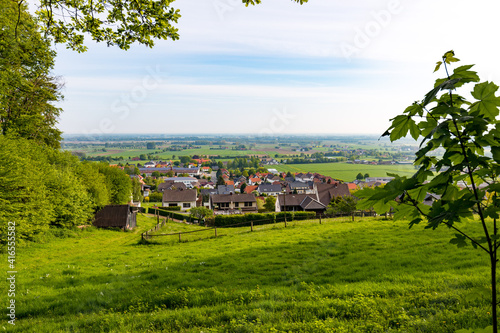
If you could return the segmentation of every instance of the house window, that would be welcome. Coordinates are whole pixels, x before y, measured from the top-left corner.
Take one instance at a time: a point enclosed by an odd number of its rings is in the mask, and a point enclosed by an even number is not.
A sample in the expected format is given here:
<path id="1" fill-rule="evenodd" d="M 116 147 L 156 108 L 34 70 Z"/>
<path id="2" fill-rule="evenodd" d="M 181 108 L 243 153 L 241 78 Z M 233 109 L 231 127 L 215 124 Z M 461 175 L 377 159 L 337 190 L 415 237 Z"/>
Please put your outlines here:
<path id="1" fill-rule="evenodd" d="M 183 203 L 183 208 L 190 208 L 191 207 L 190 203 Z"/>
<path id="2" fill-rule="evenodd" d="M 246 207 L 252 207 L 252 202 L 245 202 L 244 205 Z"/>
<path id="3" fill-rule="evenodd" d="M 177 203 L 169 203 L 169 207 L 174 207 L 178 206 Z"/>
<path id="4" fill-rule="evenodd" d="M 239 202 L 235 202 L 234 205 L 235 207 L 239 207 Z"/>

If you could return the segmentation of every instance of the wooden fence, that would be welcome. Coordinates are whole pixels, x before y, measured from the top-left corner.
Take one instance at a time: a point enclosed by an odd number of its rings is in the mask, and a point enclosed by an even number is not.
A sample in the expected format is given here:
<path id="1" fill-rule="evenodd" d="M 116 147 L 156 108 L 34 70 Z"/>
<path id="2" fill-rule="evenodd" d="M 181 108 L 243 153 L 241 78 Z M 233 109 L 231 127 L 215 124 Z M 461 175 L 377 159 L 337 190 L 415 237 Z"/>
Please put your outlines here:
<path id="1" fill-rule="evenodd" d="M 168 221 L 170 217 L 168 217 L 161 222 L 159 220 L 159 215 L 156 215 L 157 219 L 157 223 L 155 227 L 141 234 L 142 241 L 143 240 L 151 239 L 152 237 L 173 236 L 178 236 L 179 242 L 182 242 L 182 235 L 209 231 L 213 230 L 215 238 L 217 236 L 217 226 L 204 228 L 204 229 L 190 231 L 170 233 L 166 234 L 151 234 L 161 229 Z M 230 225 L 226 225 L 220 228 L 241 227 L 250 224 L 250 231 L 253 232 L 254 230 L 254 222 L 258 225 L 262 225 L 262 223 L 257 223 L 258 222 L 269 222 L 273 220 L 267 219 L 263 220 L 247 221 L 235 224 Z M 344 215 L 342 216 L 352 217 L 353 222 L 355 216 L 365 217 L 366 216 L 377 216 L 372 212 L 357 211 L 350 215 Z M 318 220 L 320 225 L 322 223 L 322 219 L 326 218 L 339 217 L 343 215 L 329 216 L 323 215 L 319 215 L 312 219 L 310 217 L 303 220 Z M 284 222 L 284 227 L 287 227 L 287 223 L 290 223 L 290 221 L 287 222 L 286 217 L 281 221 L 275 221 L 278 222 Z M 294 220 L 298 222 L 298 219 Z M 387 217 L 387 214 L 384 215 Z"/>
<path id="2" fill-rule="evenodd" d="M 150 232 L 156 231 L 162 227 L 156 228 L 160 225 L 163 226 L 166 222 L 165 220 L 162 224 L 157 224 L 154 228 L 149 231 L 142 234 L 142 239 L 149 239 L 153 237 L 166 236 L 178 236 L 180 242 L 182 242 L 182 234 L 188 234 L 213 230 L 215 238 L 217 235 L 217 228 L 216 226 L 198 230 L 182 232 L 171 233 L 165 234 L 151 234 Z M 250 224 L 250 231 L 253 232 L 254 230 L 254 223 L 261 222 L 269 222 L 273 220 L 267 219 L 264 220 L 247 221 L 235 224 L 229 225 L 224 226 L 223 228 L 238 227 L 242 227 L 242 226 Z M 322 222 L 322 218 L 320 215 L 318 218 L 320 225 Z M 286 218 L 283 222 L 285 227 L 287 227 L 287 221 Z M 311 220 L 310 218 L 307 219 Z M 260 223 L 257 224 L 261 225 Z M 221 228 L 223 227 L 218 227 Z"/>

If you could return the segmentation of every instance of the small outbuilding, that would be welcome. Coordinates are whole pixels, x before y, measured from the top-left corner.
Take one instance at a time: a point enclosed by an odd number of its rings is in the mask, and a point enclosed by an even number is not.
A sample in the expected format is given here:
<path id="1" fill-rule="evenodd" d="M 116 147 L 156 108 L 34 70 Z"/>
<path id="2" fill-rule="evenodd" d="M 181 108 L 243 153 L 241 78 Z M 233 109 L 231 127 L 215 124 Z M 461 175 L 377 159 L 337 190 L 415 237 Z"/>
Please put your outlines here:
<path id="1" fill-rule="evenodd" d="M 95 218 L 93 225 L 100 228 L 120 228 L 124 230 L 128 229 L 132 229 L 136 227 L 136 219 L 137 207 L 132 207 L 129 205 L 110 205 L 106 206 L 96 213 Z"/>

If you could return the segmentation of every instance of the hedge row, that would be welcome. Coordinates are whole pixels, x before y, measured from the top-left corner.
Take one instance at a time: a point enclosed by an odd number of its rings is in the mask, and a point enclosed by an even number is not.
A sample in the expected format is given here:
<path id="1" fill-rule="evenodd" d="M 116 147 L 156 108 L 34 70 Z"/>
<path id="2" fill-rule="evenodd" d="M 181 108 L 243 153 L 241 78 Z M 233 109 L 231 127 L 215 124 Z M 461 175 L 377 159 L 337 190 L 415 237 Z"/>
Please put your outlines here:
<path id="1" fill-rule="evenodd" d="M 162 210 L 173 211 L 179 211 L 181 210 L 181 206 L 170 206 L 166 207 L 157 207 Z"/>
<path id="2" fill-rule="evenodd" d="M 197 222 L 197 219 L 193 218 L 189 215 L 186 215 L 174 212 L 161 209 L 149 208 L 148 211 L 149 214 L 156 214 L 157 211 L 160 216 L 161 216 L 173 218 L 179 220 L 185 220 L 189 222 Z"/>
<path id="3" fill-rule="evenodd" d="M 254 225 L 268 224 L 285 221 L 285 213 L 287 221 L 301 220 L 312 219 L 317 215 L 313 212 L 308 212 L 300 211 L 298 212 L 291 212 L 269 213 L 256 213 L 242 214 L 222 215 L 218 215 L 208 218 L 206 218 L 205 222 L 207 226 L 215 226 L 219 227 L 232 226 L 232 225 L 246 222 L 249 224 L 252 220 L 254 223 Z"/>

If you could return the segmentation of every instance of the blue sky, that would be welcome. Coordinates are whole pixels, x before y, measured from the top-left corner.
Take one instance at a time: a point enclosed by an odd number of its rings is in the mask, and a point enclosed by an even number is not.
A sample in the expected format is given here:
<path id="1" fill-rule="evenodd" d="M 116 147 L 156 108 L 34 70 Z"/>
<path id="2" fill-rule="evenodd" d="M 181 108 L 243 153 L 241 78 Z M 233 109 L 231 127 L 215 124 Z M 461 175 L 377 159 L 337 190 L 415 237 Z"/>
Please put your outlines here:
<path id="1" fill-rule="evenodd" d="M 380 134 L 389 126 L 389 120 L 414 101 L 422 98 L 438 76 L 432 73 L 435 63 L 446 50 L 454 49 L 462 64 L 477 63 L 476 69 L 484 80 L 500 79 L 500 65 L 496 61 L 499 49 L 493 37 L 500 27 L 497 17 L 500 7 L 495 1 L 457 1 L 361 0 L 351 3 L 345 1 L 313 0 L 301 6 L 289 0 L 263 0 L 263 4 L 253 7 L 244 7 L 239 0 L 177 0 L 172 6 L 182 11 L 178 27 L 181 38 L 177 41 L 158 41 L 153 50 L 136 44 L 128 52 L 89 42 L 89 50 L 82 54 L 66 50 L 62 44 L 57 46 L 58 55 L 54 74 L 63 76 L 65 100 L 58 105 L 64 109 L 58 128 L 67 133 L 263 133 L 267 134 L 310 133 L 335 134 Z"/>

